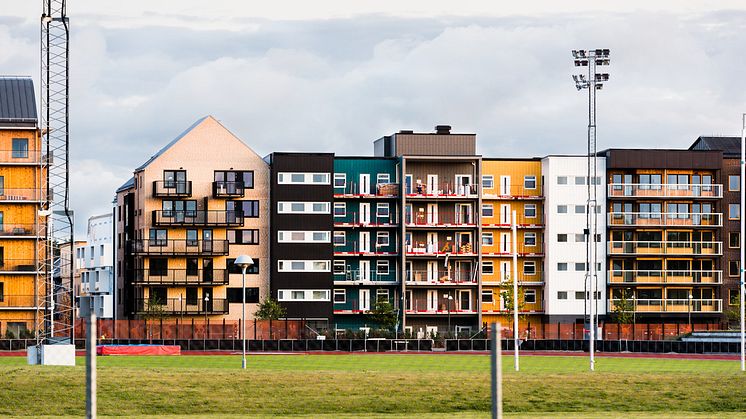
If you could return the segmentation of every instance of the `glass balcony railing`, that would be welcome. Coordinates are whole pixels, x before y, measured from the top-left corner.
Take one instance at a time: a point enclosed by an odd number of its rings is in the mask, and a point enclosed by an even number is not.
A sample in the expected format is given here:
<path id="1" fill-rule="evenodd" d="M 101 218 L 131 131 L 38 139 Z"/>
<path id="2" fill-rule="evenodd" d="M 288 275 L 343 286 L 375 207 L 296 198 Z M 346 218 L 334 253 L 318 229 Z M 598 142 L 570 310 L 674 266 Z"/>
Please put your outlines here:
<path id="1" fill-rule="evenodd" d="M 673 241 L 612 241 L 608 243 L 608 253 L 612 255 L 712 255 L 714 256 L 722 254 L 722 242 Z"/>
<path id="2" fill-rule="evenodd" d="M 612 284 L 617 283 L 622 283 L 627 284 L 634 283 L 647 284 L 645 283 L 666 284 L 722 284 L 722 270 L 610 270 L 608 273 L 608 282 Z"/>
<path id="3" fill-rule="evenodd" d="M 647 226 L 702 227 L 718 227 L 722 226 L 722 214 L 718 213 L 674 213 L 652 212 L 610 212 L 608 215 L 608 222 L 609 226 Z"/>
<path id="4" fill-rule="evenodd" d="M 717 313 L 722 312 L 722 299 L 627 299 L 627 306 L 633 311 L 637 313 Z M 609 302 L 609 312 L 614 311 L 616 306 L 621 303 L 621 299 L 611 299 Z"/>
<path id="5" fill-rule="evenodd" d="M 197 240 L 175 239 L 171 240 L 146 239 L 142 240 L 132 240 L 129 244 L 132 253 L 146 255 L 224 255 L 228 254 L 229 246 L 227 240 Z"/>
<path id="6" fill-rule="evenodd" d="M 613 183 L 608 185 L 608 198 L 622 197 L 659 198 L 722 198 L 722 185 L 718 184 L 640 184 L 618 183 Z"/>

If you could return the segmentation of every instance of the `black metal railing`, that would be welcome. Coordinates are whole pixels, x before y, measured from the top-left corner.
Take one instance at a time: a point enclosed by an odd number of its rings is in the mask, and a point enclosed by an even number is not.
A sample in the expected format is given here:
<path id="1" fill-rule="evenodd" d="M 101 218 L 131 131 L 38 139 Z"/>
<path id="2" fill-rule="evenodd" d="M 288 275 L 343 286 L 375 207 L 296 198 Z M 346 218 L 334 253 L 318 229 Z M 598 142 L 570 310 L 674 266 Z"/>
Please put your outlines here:
<path id="1" fill-rule="evenodd" d="M 243 197 L 245 193 L 245 187 L 244 182 L 218 181 L 214 181 L 212 187 L 213 197 L 217 198 L 228 197 Z"/>
<path id="2" fill-rule="evenodd" d="M 153 181 L 153 197 L 188 197 L 192 195 L 192 181 Z"/>
<path id="3" fill-rule="evenodd" d="M 227 284 L 229 276 L 227 269 L 167 269 L 143 268 L 133 270 L 133 283 L 137 283 L 153 285 L 208 285 L 212 284 L 219 285 Z"/>
<path id="4" fill-rule="evenodd" d="M 185 298 L 169 298 L 165 300 L 160 300 L 141 298 L 135 299 L 136 307 L 136 311 L 139 313 L 157 312 L 167 314 L 184 315 L 203 314 L 224 314 L 228 312 L 229 305 L 227 299 L 221 298 L 211 298 L 207 300 L 200 298 L 193 300 Z"/>
<path id="5" fill-rule="evenodd" d="M 144 239 L 140 240 L 132 240 L 128 243 L 130 252 L 134 254 L 151 255 L 228 255 L 229 245 L 227 240 L 200 240 L 178 239 L 165 240 L 153 239 Z"/>
<path id="6" fill-rule="evenodd" d="M 152 214 L 152 223 L 155 225 L 202 225 L 225 226 L 242 226 L 244 222 L 242 212 L 236 211 L 206 210 L 155 210 Z"/>

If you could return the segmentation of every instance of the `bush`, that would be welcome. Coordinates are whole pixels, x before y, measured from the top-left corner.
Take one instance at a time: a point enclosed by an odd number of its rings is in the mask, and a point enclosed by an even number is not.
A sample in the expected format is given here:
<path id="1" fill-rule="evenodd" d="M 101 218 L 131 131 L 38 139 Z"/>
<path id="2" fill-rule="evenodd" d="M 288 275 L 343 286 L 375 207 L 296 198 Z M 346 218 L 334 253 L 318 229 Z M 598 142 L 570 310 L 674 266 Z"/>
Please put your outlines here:
<path id="1" fill-rule="evenodd" d="M 14 333 L 10 330 L 6 330 L 5 337 L 7 339 L 15 339 L 16 337 Z"/>

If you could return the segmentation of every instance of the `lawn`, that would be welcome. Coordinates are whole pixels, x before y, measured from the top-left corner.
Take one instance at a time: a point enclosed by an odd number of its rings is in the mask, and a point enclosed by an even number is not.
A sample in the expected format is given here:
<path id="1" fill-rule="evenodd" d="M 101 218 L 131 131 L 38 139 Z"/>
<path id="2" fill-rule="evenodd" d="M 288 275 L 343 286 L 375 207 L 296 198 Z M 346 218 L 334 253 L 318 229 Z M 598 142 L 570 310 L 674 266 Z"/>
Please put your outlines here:
<path id="1" fill-rule="evenodd" d="M 316 418 L 373 417 L 401 418 L 414 416 L 475 418 L 489 416 L 489 357 L 481 355 L 263 355 L 249 356 L 249 371 L 241 371 L 239 356 L 99 357 L 98 403 L 100 415 L 124 416 L 225 417 L 265 417 L 297 415 Z M 746 410 L 746 376 L 739 371 L 738 361 L 659 359 L 597 358 L 597 372 L 588 373 L 586 357 L 528 356 L 521 358 L 521 372 L 512 372 L 512 357 L 504 358 L 504 411 L 514 417 L 619 417 L 737 417 Z M 0 416 L 80 415 L 84 413 L 84 368 L 26 366 L 23 357 L 0 357 Z"/>

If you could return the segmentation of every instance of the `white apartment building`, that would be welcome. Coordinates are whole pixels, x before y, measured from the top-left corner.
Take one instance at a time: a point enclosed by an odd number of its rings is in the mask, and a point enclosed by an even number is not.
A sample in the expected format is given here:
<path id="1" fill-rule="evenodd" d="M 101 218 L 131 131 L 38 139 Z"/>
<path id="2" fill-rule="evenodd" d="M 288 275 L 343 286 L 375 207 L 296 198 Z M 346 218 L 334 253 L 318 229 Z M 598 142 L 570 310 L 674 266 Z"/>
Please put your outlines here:
<path id="1" fill-rule="evenodd" d="M 542 159 L 542 172 L 544 177 L 545 205 L 545 235 L 546 251 L 544 271 L 545 275 L 545 312 L 550 322 L 573 322 L 583 318 L 584 313 L 589 312 L 590 306 L 585 304 L 586 244 L 584 231 L 587 225 L 586 217 L 588 184 L 587 167 L 587 156 L 548 156 Z M 597 161 L 597 177 L 595 182 L 597 194 L 597 236 L 596 240 L 597 254 L 597 310 L 599 317 L 606 314 L 606 184 L 605 180 L 606 174 L 605 158 L 599 157 Z"/>
<path id="2" fill-rule="evenodd" d="M 86 241 L 76 245 L 76 265 L 80 278 L 80 284 L 79 295 L 101 295 L 102 299 L 98 300 L 103 304 L 103 318 L 112 318 L 114 313 L 114 297 L 115 289 L 113 269 L 113 214 L 104 214 L 90 217 L 88 221 Z"/>

